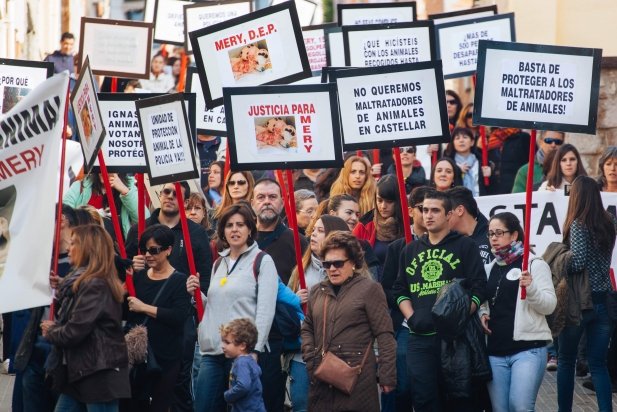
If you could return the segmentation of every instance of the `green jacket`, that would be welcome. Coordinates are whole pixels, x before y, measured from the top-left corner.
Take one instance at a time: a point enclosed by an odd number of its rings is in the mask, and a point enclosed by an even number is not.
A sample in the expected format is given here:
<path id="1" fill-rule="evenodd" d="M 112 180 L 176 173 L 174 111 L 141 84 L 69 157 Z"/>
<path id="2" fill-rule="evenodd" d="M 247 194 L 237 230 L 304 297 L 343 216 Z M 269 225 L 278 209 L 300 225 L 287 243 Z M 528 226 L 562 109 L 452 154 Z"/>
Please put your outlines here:
<path id="1" fill-rule="evenodd" d="M 528 172 L 528 163 L 519 168 L 515 178 L 512 190 L 512 193 L 526 192 L 526 184 Z M 534 166 L 533 185 L 537 184 L 541 182 L 543 177 L 543 169 L 541 164 L 534 157 Z"/>

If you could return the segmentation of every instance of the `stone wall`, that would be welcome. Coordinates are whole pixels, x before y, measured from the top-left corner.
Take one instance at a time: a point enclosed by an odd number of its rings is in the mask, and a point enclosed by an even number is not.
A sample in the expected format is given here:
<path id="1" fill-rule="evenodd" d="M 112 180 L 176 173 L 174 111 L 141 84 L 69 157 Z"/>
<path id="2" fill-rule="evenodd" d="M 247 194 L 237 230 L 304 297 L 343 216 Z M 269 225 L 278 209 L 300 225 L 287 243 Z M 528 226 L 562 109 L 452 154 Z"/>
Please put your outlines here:
<path id="1" fill-rule="evenodd" d="M 581 154 L 586 169 L 589 175 L 596 176 L 599 174 L 598 165 L 598 160 L 604 150 L 608 146 L 617 146 L 617 57 L 605 57 L 602 61 L 597 122 L 597 130 L 595 135 L 568 133 L 566 138 L 568 142 L 576 146 Z"/>

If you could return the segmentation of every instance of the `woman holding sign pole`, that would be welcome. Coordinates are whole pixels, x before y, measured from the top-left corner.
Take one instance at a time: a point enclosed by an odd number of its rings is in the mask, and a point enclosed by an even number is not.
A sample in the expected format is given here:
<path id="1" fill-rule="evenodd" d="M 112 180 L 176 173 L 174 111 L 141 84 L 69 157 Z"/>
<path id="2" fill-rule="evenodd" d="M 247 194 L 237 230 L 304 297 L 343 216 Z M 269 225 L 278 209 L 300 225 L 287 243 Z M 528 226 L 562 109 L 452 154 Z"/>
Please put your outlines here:
<path id="1" fill-rule="evenodd" d="M 617 219 L 604 209 L 598 186 L 592 178 L 585 176 L 578 176 L 573 182 L 571 187 L 568 208 L 563 228 L 563 241 L 573 253 L 568 266 L 569 300 L 565 327 L 559 336 L 559 349 L 557 378 L 559 411 L 570 411 L 573 403 L 574 375 L 578 344 L 583 332 L 587 333 L 587 354 L 589 367 L 596 394 L 599 411 L 612 411 L 611 396 L 611 386 L 606 360 L 612 327 L 607 311 L 607 292 L 611 290 L 609 271 L 616 235 Z"/>

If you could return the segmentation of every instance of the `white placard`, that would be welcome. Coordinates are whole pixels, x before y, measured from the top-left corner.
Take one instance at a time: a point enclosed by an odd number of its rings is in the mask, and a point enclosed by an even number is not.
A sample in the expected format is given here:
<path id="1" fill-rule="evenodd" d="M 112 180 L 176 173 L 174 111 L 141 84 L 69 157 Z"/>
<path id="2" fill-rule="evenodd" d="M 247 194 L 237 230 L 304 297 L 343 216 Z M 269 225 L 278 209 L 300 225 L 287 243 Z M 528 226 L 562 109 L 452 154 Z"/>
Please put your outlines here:
<path id="1" fill-rule="evenodd" d="M 228 1 L 230 2 L 210 3 L 194 3 L 190 6 L 184 6 L 185 20 L 185 31 L 187 52 L 192 54 L 192 46 L 188 38 L 188 33 L 215 24 L 240 16 L 247 14 L 251 12 L 251 1 Z"/>
<path id="2" fill-rule="evenodd" d="M 196 69 L 191 66 L 187 72 L 187 78 L 186 91 L 189 93 L 196 93 L 196 127 L 198 133 L 219 136 L 227 136 L 226 127 L 225 110 L 223 105 L 211 109 L 207 109 L 203 93 L 200 86 L 199 77 Z"/>
<path id="3" fill-rule="evenodd" d="M 311 69 L 311 71 L 320 71 L 323 67 L 327 65 L 327 58 L 325 36 L 325 30 L 321 28 L 319 29 L 308 30 L 304 29 L 302 32 L 305 46 Z"/>
<path id="4" fill-rule="evenodd" d="M 363 7 L 345 7 L 345 4 L 339 4 L 339 7 L 343 7 L 339 11 L 339 25 L 344 26 L 379 24 L 406 23 L 415 21 L 414 16 L 414 8 L 409 4 L 386 3 L 390 7 L 377 7 L 373 4 L 362 4 Z"/>
<path id="5" fill-rule="evenodd" d="M 172 0 L 156 0 L 156 4 L 154 16 L 155 21 L 154 40 L 158 42 L 180 45 L 184 45 L 185 41 L 184 24 L 184 6 L 194 4 L 190 1 Z"/>
<path id="6" fill-rule="evenodd" d="M 450 12 L 437 14 L 428 16 L 430 20 L 434 21 L 435 26 L 448 23 L 480 18 L 493 16 L 493 15 L 497 14 L 497 5 L 490 6 L 454 12 Z"/>
<path id="7" fill-rule="evenodd" d="M 301 26 L 308 26 L 312 24 L 314 17 L 315 12 L 317 8 L 317 3 L 310 0 L 294 0 L 296 7 L 299 19 Z M 273 0 L 272 5 L 280 4 L 289 0 Z"/>
<path id="8" fill-rule="evenodd" d="M 345 54 L 343 34 L 342 31 L 333 31 L 327 33 L 328 39 L 329 66 L 336 67 L 341 67 L 345 66 Z"/>
<path id="9" fill-rule="evenodd" d="M 53 74 L 53 63 L 23 61 L 17 60 L 0 59 L 0 115 L 9 111 L 31 91 Z"/>
<path id="10" fill-rule="evenodd" d="M 146 163 L 144 155 L 143 146 L 134 100 L 99 100 L 99 105 L 107 131 L 107 136 L 101 148 L 105 156 L 106 167 L 111 171 L 122 171 L 133 173 L 146 171 Z M 104 99 L 110 96 L 107 94 Z"/>

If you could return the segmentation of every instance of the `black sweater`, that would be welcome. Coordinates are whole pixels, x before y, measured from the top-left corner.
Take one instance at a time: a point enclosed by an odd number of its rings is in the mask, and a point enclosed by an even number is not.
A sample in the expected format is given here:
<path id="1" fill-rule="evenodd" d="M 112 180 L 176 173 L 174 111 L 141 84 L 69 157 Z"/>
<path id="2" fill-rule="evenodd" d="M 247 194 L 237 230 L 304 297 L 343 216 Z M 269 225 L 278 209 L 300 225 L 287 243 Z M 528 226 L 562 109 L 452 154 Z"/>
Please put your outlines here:
<path id="1" fill-rule="evenodd" d="M 405 300 L 410 300 L 415 313 L 407 321 L 411 332 L 422 334 L 431 334 L 435 333 L 431 312 L 437 294 L 440 288 L 455 278 L 468 279 L 465 286 L 469 289 L 473 301 L 479 306 L 485 299 L 486 277 L 478 249 L 475 243 L 471 239 L 451 230 L 436 246 L 430 243 L 427 235 L 422 236 L 419 240 L 406 245 L 402 252 L 399 264 L 399 273 L 392 291 L 398 304 Z"/>

